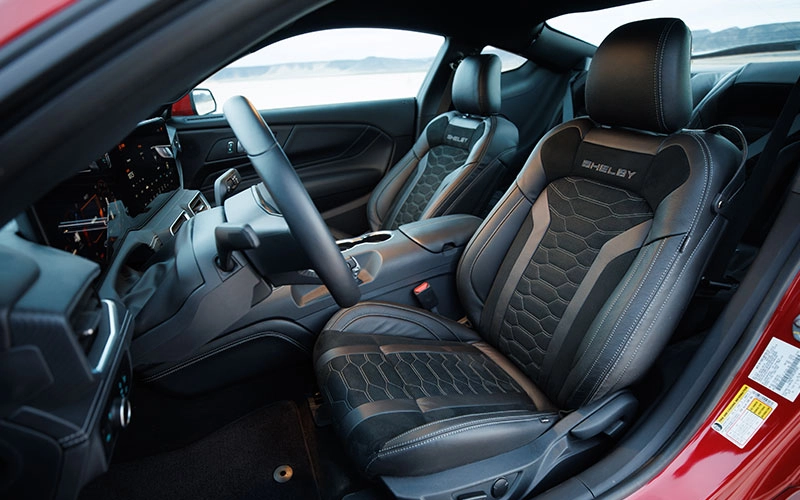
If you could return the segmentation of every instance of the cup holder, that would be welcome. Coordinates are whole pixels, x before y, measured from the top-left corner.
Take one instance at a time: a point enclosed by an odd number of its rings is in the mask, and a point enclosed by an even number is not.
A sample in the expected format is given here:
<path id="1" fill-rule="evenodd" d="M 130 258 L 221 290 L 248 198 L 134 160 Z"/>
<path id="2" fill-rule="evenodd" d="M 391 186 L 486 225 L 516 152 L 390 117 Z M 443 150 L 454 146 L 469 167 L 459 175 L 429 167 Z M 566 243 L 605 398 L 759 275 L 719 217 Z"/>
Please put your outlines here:
<path id="1" fill-rule="evenodd" d="M 340 251 L 343 251 L 351 248 L 357 245 L 365 243 L 376 243 L 388 240 L 392 237 L 392 231 L 377 231 L 368 233 L 352 238 L 340 240 L 337 241 Z"/>

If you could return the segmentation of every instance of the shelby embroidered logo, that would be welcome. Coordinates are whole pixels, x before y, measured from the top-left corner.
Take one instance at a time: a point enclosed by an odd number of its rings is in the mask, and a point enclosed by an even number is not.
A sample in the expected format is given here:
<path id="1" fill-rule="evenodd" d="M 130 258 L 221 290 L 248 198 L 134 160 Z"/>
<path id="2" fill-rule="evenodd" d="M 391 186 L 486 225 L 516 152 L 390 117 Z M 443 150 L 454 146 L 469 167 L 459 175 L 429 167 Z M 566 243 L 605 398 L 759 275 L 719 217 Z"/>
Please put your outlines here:
<path id="1" fill-rule="evenodd" d="M 447 134 L 446 138 L 448 141 L 452 141 L 456 143 L 464 143 L 468 141 L 470 139 L 467 137 L 461 137 L 450 134 Z"/>
<path id="2" fill-rule="evenodd" d="M 585 168 L 609 175 L 630 179 L 637 173 L 635 171 L 619 168 L 620 169 L 615 169 L 606 164 L 598 163 L 588 160 L 583 160 L 581 167 Z"/>

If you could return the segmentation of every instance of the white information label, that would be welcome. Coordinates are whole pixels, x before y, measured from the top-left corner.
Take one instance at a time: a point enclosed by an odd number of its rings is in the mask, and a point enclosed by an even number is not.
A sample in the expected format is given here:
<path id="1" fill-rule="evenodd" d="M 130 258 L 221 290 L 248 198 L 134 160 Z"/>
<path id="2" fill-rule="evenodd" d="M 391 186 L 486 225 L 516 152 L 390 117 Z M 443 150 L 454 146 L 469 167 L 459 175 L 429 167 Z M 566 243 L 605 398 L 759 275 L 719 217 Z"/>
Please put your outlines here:
<path id="1" fill-rule="evenodd" d="M 712 425 L 712 429 L 718 432 L 740 448 L 744 447 L 772 413 L 777 406 L 776 402 L 760 393 L 747 385 L 743 386 L 737 394 L 720 414 Z"/>
<path id="2" fill-rule="evenodd" d="M 749 378 L 794 403 L 800 392 L 800 349 L 788 343 L 776 338 L 772 338 L 766 349 L 749 375 Z"/>

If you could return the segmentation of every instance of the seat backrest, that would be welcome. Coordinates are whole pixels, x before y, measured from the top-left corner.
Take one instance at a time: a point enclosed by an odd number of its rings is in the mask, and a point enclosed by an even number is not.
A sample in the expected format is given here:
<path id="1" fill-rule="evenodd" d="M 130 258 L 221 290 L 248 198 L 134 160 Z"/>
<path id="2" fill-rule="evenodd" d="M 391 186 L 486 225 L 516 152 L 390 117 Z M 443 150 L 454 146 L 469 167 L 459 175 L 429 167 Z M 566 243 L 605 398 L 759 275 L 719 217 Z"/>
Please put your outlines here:
<path id="1" fill-rule="evenodd" d="M 438 116 L 427 125 L 413 147 L 386 175 L 372 193 L 367 206 L 367 217 L 372 230 L 396 228 L 406 223 L 438 216 L 458 213 L 477 214 L 484 206 L 501 181 L 508 162 L 518 145 L 518 132 L 515 125 L 498 114 L 501 102 L 500 91 L 501 63 L 497 55 L 477 55 L 467 57 L 460 63 L 454 75 L 452 87 L 452 100 L 455 110 Z"/>
<path id="2" fill-rule="evenodd" d="M 559 408 L 573 409 L 630 384 L 644 373 L 668 340 L 692 294 L 726 220 L 712 209 L 713 200 L 733 175 L 742 154 L 725 138 L 700 131 L 680 130 L 689 120 L 692 104 L 689 67 L 691 34 L 683 22 L 674 18 L 635 22 L 618 28 L 599 46 L 589 71 L 586 87 L 587 118 L 574 119 L 553 129 L 539 142 L 518 177 L 469 242 L 458 268 L 458 290 L 468 316 L 484 338 L 511 359 Z"/>

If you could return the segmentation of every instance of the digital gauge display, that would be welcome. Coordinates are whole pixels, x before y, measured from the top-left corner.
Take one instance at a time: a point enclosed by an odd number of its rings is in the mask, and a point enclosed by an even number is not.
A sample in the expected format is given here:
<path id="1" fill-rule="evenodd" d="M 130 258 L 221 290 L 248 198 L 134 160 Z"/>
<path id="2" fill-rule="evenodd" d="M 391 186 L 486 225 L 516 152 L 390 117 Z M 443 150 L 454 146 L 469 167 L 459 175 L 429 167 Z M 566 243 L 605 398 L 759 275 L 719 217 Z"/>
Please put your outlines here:
<path id="1" fill-rule="evenodd" d="M 103 265 L 109 259 L 113 242 L 108 239 L 108 227 L 113 218 L 119 214 L 120 201 L 129 219 L 146 218 L 148 212 L 159 195 L 172 192 L 180 187 L 180 176 L 167 129 L 163 119 L 158 118 L 141 123 L 132 133 L 105 155 L 89 164 L 86 169 L 59 185 L 35 205 L 34 211 L 49 245 L 88 258 Z M 117 214 L 108 208 L 115 203 Z"/>

